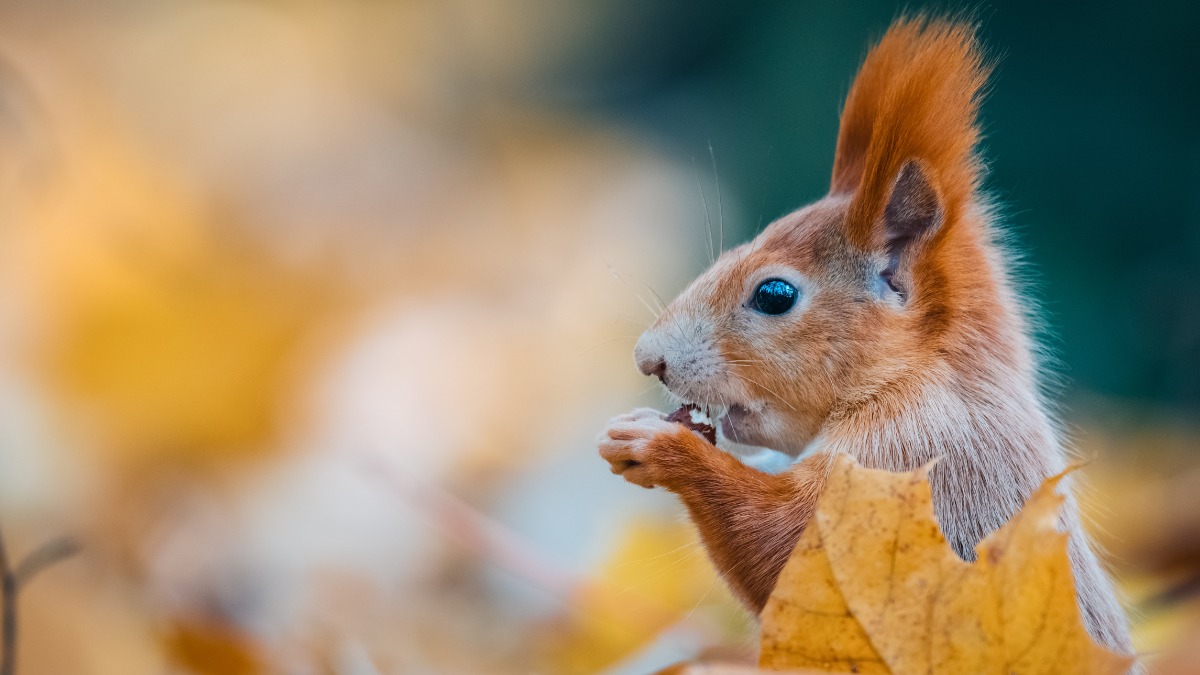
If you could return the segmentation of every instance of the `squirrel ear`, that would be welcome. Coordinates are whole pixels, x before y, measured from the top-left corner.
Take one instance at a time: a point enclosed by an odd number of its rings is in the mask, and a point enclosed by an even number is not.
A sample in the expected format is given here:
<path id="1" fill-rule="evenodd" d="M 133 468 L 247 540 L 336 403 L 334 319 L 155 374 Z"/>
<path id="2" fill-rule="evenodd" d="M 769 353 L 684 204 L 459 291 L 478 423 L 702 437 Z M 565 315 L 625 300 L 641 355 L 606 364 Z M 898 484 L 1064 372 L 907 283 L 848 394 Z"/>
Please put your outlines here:
<path id="1" fill-rule="evenodd" d="M 910 160 L 905 162 L 894 182 L 889 200 L 884 211 L 883 222 L 885 249 L 888 256 L 888 263 L 881 276 L 894 291 L 905 297 L 908 284 L 900 279 L 902 262 L 911 259 L 910 250 L 914 244 L 931 236 L 939 230 L 944 220 L 944 213 L 937 191 L 922 166 L 916 161 Z"/>

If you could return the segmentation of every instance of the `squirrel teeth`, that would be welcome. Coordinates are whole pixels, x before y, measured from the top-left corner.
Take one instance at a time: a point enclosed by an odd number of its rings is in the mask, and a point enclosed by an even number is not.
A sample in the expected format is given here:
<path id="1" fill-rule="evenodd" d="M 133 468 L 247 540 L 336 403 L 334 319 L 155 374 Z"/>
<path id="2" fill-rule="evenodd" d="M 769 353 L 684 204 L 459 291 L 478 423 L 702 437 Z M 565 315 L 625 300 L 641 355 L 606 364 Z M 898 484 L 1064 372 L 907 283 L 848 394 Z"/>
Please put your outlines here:
<path id="1" fill-rule="evenodd" d="M 707 411 L 694 404 L 685 404 L 666 417 L 667 421 L 681 424 L 703 436 L 710 443 L 716 445 L 716 427 L 711 417 Z"/>

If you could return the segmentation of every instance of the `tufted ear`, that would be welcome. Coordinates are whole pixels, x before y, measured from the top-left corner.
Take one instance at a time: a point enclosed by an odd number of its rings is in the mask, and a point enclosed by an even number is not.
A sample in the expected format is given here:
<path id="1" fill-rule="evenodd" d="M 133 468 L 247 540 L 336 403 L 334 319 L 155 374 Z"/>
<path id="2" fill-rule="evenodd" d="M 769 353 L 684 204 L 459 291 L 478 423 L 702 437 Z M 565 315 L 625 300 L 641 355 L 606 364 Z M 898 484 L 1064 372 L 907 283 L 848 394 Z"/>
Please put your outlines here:
<path id="1" fill-rule="evenodd" d="M 910 160 L 903 164 L 894 182 L 882 217 L 883 240 L 888 258 L 888 262 L 881 276 L 891 289 L 906 299 L 911 276 L 908 269 L 914 256 L 916 248 L 939 230 L 944 220 L 944 210 L 937 192 L 927 171 L 918 162 Z"/>
<path id="2" fill-rule="evenodd" d="M 981 92 L 989 71 L 970 24 L 921 16 L 897 20 L 868 54 L 852 86 L 843 111 L 830 194 L 850 196 L 846 225 L 848 239 L 862 250 L 878 250 L 881 243 L 880 220 L 890 223 L 886 235 L 890 247 L 899 250 L 934 227 L 954 231 L 975 200 L 983 169 L 974 149 L 979 137 L 977 115 Z"/>
<path id="3" fill-rule="evenodd" d="M 920 44 L 925 23 L 923 17 L 915 20 L 901 20 L 895 23 L 884 37 L 867 55 L 849 91 L 841 113 L 830 192 L 832 194 L 851 194 L 860 186 L 868 160 L 868 153 L 877 130 L 888 110 L 890 91 L 903 76 Z"/>

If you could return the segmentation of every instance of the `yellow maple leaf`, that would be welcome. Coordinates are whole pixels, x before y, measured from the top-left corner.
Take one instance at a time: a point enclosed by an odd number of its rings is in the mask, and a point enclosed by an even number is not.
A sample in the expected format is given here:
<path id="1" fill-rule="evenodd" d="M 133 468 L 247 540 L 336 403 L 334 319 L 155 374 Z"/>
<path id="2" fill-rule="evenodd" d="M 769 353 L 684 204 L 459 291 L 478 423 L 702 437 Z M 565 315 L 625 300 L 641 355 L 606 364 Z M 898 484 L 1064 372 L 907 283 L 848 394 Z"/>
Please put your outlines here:
<path id="1" fill-rule="evenodd" d="M 761 667 L 772 669 L 795 668 L 864 673 L 976 673 L 1019 674 L 1124 673 L 1133 660 L 1095 645 L 1081 622 L 1064 534 L 1056 528 L 1063 497 L 1055 492 L 1062 475 L 1048 479 L 1011 521 L 979 544 L 977 563 L 964 562 L 950 548 L 935 520 L 927 467 L 905 474 L 866 469 L 845 455 L 836 462 L 814 518 L 800 540 L 762 614 Z"/>

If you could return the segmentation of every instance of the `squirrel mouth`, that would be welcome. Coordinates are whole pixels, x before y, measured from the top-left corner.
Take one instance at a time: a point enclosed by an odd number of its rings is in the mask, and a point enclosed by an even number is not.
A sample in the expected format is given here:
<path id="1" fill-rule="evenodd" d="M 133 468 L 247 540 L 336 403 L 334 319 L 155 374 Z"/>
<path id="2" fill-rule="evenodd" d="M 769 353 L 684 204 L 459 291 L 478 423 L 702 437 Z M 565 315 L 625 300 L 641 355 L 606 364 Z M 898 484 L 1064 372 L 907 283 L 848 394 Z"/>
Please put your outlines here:
<path id="1" fill-rule="evenodd" d="M 752 413 L 750 409 L 740 404 L 720 405 L 708 405 L 686 402 L 667 418 L 702 432 L 712 443 L 716 443 L 716 431 L 720 429 L 720 436 L 737 443 L 744 443 L 744 433 L 741 429 L 745 425 Z"/>
<path id="2" fill-rule="evenodd" d="M 716 445 L 717 441 L 717 432 L 716 425 L 709 411 L 692 404 L 685 404 L 666 417 L 667 421 L 680 424 L 698 433 L 711 444 Z"/>

